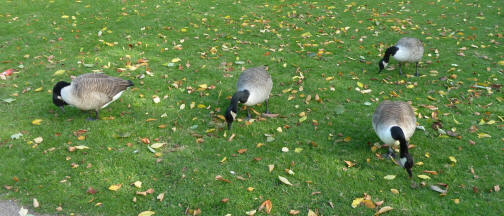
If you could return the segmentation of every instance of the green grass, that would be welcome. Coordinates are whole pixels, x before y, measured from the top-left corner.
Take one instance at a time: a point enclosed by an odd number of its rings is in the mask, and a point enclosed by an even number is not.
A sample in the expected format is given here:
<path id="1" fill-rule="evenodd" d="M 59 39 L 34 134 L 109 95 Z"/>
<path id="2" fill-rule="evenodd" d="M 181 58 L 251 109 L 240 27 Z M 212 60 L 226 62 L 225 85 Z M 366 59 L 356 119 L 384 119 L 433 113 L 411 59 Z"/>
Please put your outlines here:
<path id="1" fill-rule="evenodd" d="M 252 1 L 3 1 L 0 10 L 0 71 L 17 67 L 17 73 L 0 82 L 0 99 L 14 98 L 14 103 L 0 102 L 0 193 L 3 199 L 17 199 L 29 207 L 34 197 L 41 203 L 38 212 L 55 213 L 60 205 L 64 214 L 97 215 L 134 215 L 147 210 L 155 211 L 157 215 L 181 215 L 188 209 L 200 209 L 204 215 L 242 215 L 269 199 L 273 204 L 272 215 L 286 215 L 292 208 L 304 216 L 310 209 L 322 215 L 370 215 L 377 211 L 363 206 L 351 207 L 352 200 L 368 193 L 372 198 L 394 208 L 388 215 L 451 215 L 468 214 L 496 215 L 504 211 L 502 192 L 491 192 L 496 184 L 502 187 L 504 151 L 502 75 L 503 71 L 502 6 L 499 1 L 374 1 L 366 4 L 358 1 L 274 1 L 263 3 Z M 371 147 L 379 141 L 371 126 L 371 116 L 378 102 L 387 99 L 410 101 L 420 116 L 417 122 L 427 130 L 417 130 L 410 143 L 417 146 L 410 150 L 415 161 L 424 163 L 413 168 L 415 182 L 422 182 L 417 176 L 427 170 L 438 171 L 423 187 L 411 188 L 406 171 L 389 161 L 378 159 L 375 154 L 384 153 L 385 148 L 372 153 Z M 84 120 L 92 114 L 68 107 L 63 114 L 51 101 L 51 90 L 55 82 L 94 70 L 131 80 L 137 85 L 123 94 L 122 98 L 101 111 L 101 116 L 115 119 L 90 122 Z M 231 131 L 225 131 L 225 122 L 219 118 L 227 106 L 241 68 L 253 67 L 267 64 L 274 81 L 270 110 L 281 116 L 245 125 L 244 121 L 235 123 Z M 386 48 L 404 36 L 418 37 L 427 47 L 420 69 L 421 77 L 414 77 L 414 64 L 407 65 L 402 71 L 410 76 L 401 76 L 393 59 L 389 70 L 377 75 L 377 63 Z M 445 131 L 455 130 L 460 138 L 441 135 L 433 127 L 432 111 L 424 105 L 437 106 L 437 116 Z M 141 138 L 148 138 L 153 142 L 166 142 L 158 157 L 149 151 Z M 120 72 L 117 68 L 126 68 L 129 61 L 133 66 L 142 58 L 148 60 L 148 67 L 153 76 L 145 75 L 146 66 Z M 444 197 L 429 189 L 428 184 L 449 184 L 448 193 Z M 371 89 L 371 93 L 363 94 L 355 90 L 359 82 Z M 85 145 L 90 149 L 68 152 L 68 146 Z M 287 177 L 293 186 L 283 185 L 278 179 L 279 175 Z M 144 197 L 134 193 L 153 188 L 155 192 Z M 74 133 L 80 129 L 88 130 L 80 141 Z M 108 191 L 108 186 L 122 183 L 119 191 Z M 217 174 L 229 179 L 231 183 L 214 180 Z M 175 58 L 182 59 L 173 67 L 165 66 Z M 37 145 L 31 143 L 35 137 L 43 137 L 43 142 Z M 129 185 L 135 181 L 144 182 L 141 189 Z M 216 88 L 197 91 L 202 83 Z M 306 112 L 307 120 L 299 123 L 300 112 Z M 162 98 L 159 104 L 152 103 L 153 94 Z M 97 194 L 85 193 L 89 186 L 97 189 Z M 272 134 L 275 140 L 268 143 L 264 134 Z M 20 132 L 24 135 L 14 141 L 10 136 Z M 397 175 L 395 180 L 383 180 L 385 175 Z M 61 76 L 52 76 L 59 69 L 67 71 Z M 155 200 L 159 193 L 165 193 L 164 201 Z M 41 125 L 32 125 L 33 119 L 43 119 Z M 470 86 L 491 86 L 491 91 Z M 491 138 L 478 138 L 479 133 L 489 134 Z M 348 168 L 344 161 L 351 161 L 357 165 Z M 293 169 L 295 176 L 285 173 L 286 168 Z M 272 172 L 267 171 L 269 163 L 276 166 Z M 454 165 L 449 161 L 450 155 L 458 160 Z M 303 81 L 292 78 L 303 73 Z M 304 101 L 309 94 L 313 98 L 308 104 Z M 318 93 L 323 103 L 313 100 Z M 255 106 L 258 112 L 264 111 L 264 106 Z M 390 193 L 391 188 L 400 190 L 399 194 Z M 291 151 L 283 153 L 281 147 L 288 147 Z M 236 153 L 240 149 L 249 149 L 243 154 Z M 245 112 L 239 112 L 239 118 L 245 118 Z M 231 142 L 227 141 L 231 134 L 236 134 Z M 275 129 L 289 126 L 280 133 Z M 342 105 L 345 112 L 337 114 Z M 471 166 L 478 178 L 473 177 Z M 478 131 L 469 130 L 474 125 Z"/>

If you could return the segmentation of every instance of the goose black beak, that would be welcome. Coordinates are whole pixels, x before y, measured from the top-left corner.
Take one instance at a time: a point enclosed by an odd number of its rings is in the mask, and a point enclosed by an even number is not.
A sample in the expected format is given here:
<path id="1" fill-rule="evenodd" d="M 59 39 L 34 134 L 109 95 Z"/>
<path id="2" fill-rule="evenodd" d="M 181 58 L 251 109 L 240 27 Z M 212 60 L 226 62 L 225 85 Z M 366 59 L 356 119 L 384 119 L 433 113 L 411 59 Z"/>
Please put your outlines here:
<path id="1" fill-rule="evenodd" d="M 406 168 L 407 173 L 408 172 L 410 180 L 412 177 L 412 173 L 411 168 Z"/>

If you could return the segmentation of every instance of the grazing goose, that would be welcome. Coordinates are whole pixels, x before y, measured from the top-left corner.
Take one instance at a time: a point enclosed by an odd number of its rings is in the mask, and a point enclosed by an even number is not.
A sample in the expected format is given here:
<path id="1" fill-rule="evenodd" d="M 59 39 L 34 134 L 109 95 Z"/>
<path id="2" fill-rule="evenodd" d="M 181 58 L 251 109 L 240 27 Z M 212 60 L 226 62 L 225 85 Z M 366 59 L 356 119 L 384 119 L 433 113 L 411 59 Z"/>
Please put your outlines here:
<path id="1" fill-rule="evenodd" d="M 413 165 L 413 159 L 408 150 L 408 142 L 410 138 L 414 133 L 416 128 L 416 120 L 415 115 L 411 107 L 408 103 L 400 101 L 387 101 L 380 103 L 373 115 L 372 124 L 375 131 L 378 136 L 384 143 L 389 145 L 389 151 L 387 155 L 387 159 L 390 156 L 394 157 L 392 145 L 396 145 L 399 141 L 400 151 L 400 165 L 407 170 L 410 178 L 412 176 L 411 169 Z"/>
<path id="2" fill-rule="evenodd" d="M 104 74 L 96 73 L 87 73 L 89 74 L 84 74 L 77 77 L 70 83 L 63 81 L 58 82 L 53 88 L 53 103 L 61 108 L 64 113 L 64 105 L 71 105 L 83 110 L 95 110 L 96 114 L 95 119 L 89 117 L 88 120 L 94 120 L 98 119 L 98 111 L 103 108 L 104 108 L 120 97 L 124 90 L 133 85 L 132 81 L 109 76 Z"/>
<path id="3" fill-rule="evenodd" d="M 402 75 L 402 62 L 416 62 L 416 76 L 419 76 L 418 71 L 418 62 L 422 59 L 424 51 L 424 47 L 421 41 L 415 38 L 404 37 L 399 40 L 396 45 L 392 46 L 387 49 L 383 58 L 379 62 L 379 74 L 388 64 L 390 55 L 392 55 L 399 63 L 400 74 Z"/>
<path id="4" fill-rule="evenodd" d="M 268 106 L 268 101 L 270 93 L 272 89 L 273 83 L 270 74 L 266 70 L 266 66 L 261 66 L 259 67 L 251 68 L 246 70 L 242 73 L 238 79 L 237 86 L 237 91 L 232 97 L 231 102 L 225 113 L 225 117 L 228 125 L 228 131 L 231 127 L 231 123 L 235 120 L 237 114 L 238 108 L 237 109 L 238 102 L 240 102 L 247 106 L 248 118 L 252 117 L 251 116 L 249 107 L 260 103 L 265 102 L 266 109 L 266 113 L 269 113 Z"/>

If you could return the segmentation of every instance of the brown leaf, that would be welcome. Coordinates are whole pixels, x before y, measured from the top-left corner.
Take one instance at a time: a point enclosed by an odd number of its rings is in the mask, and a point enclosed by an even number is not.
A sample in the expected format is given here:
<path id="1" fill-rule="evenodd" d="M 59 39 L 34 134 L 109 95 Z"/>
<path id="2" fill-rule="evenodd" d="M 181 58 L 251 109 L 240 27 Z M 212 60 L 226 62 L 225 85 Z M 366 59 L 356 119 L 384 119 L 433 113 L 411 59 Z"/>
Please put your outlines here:
<path id="1" fill-rule="evenodd" d="M 260 210 L 265 209 L 266 213 L 269 214 L 270 214 L 272 207 L 272 202 L 269 200 L 264 201 L 260 206 L 259 205 L 258 211 L 262 211 Z"/>
<path id="2" fill-rule="evenodd" d="M 376 216 L 392 210 L 393 210 L 393 208 L 389 206 L 386 206 L 382 207 L 379 211 L 374 214 L 374 216 Z"/>
<path id="3" fill-rule="evenodd" d="M 231 181 L 223 178 L 222 176 L 218 175 L 215 177 L 216 180 L 221 181 L 228 183 L 231 183 Z"/>
<path id="4" fill-rule="evenodd" d="M 229 200 L 229 198 L 225 198 L 221 200 L 221 203 L 227 203 Z"/>
<path id="5" fill-rule="evenodd" d="M 291 215 L 296 215 L 300 213 L 300 211 L 298 210 L 290 210 L 289 213 Z"/>
<path id="6" fill-rule="evenodd" d="M 237 151 L 240 155 L 241 154 L 245 153 L 248 149 L 240 149 Z"/>
<path id="7" fill-rule="evenodd" d="M 98 192 L 94 189 L 94 188 L 90 186 L 90 188 L 89 186 L 86 192 L 90 194 L 94 194 Z"/>
<path id="8" fill-rule="evenodd" d="M 271 118 L 275 118 L 279 116 L 279 114 L 273 114 L 267 113 L 263 113 L 262 116 L 265 117 Z"/>
<path id="9" fill-rule="evenodd" d="M 373 209 L 377 206 L 372 202 L 374 201 L 368 200 L 363 200 L 362 203 L 364 203 L 364 205 L 368 208 Z"/>
<path id="10" fill-rule="evenodd" d="M 434 175 L 435 175 L 439 174 L 435 171 L 431 171 L 425 170 L 422 172 Z"/>

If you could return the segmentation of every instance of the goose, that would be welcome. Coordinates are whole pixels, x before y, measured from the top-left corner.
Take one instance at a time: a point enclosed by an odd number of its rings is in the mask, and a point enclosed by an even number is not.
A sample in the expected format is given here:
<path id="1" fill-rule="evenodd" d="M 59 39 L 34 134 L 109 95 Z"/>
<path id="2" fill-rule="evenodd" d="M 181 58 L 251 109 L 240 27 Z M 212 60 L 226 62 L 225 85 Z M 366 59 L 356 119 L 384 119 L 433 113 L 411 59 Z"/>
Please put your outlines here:
<path id="1" fill-rule="evenodd" d="M 260 67 L 251 68 L 244 71 L 240 76 L 236 85 L 237 89 L 236 93 L 233 94 L 230 105 L 226 110 L 225 114 L 225 118 L 228 126 L 228 131 L 231 127 L 231 126 L 237 115 L 238 107 L 237 109 L 238 102 L 240 102 L 247 106 L 247 111 L 248 113 L 247 118 L 250 120 L 251 116 L 249 107 L 257 104 L 265 102 L 266 109 L 265 113 L 269 113 L 268 106 L 268 102 L 270 93 L 272 89 L 273 84 L 271 76 L 266 70 L 268 68 L 265 66 L 258 66 Z"/>
<path id="2" fill-rule="evenodd" d="M 416 76 L 419 76 L 418 71 L 418 62 L 422 59 L 424 51 L 424 46 L 421 41 L 415 38 L 405 37 L 399 40 L 394 46 L 389 47 L 386 51 L 384 56 L 379 62 L 379 74 L 388 64 L 390 55 L 392 55 L 399 63 L 400 74 L 402 75 L 402 62 L 416 62 Z"/>
<path id="3" fill-rule="evenodd" d="M 372 126 L 380 140 L 389 146 L 387 158 L 390 156 L 395 157 L 393 152 L 392 145 L 397 145 L 399 142 L 400 152 L 400 165 L 405 168 L 411 178 L 412 174 L 411 169 L 413 165 L 413 159 L 408 150 L 408 144 L 409 140 L 414 133 L 416 128 L 416 120 L 415 115 L 411 107 L 408 103 L 400 101 L 390 101 L 386 100 L 379 104 L 374 113 L 372 119 Z"/>
<path id="4" fill-rule="evenodd" d="M 90 117 L 86 120 L 94 120 L 98 119 L 98 114 L 99 110 L 105 108 L 111 103 L 118 99 L 127 88 L 134 85 L 132 81 L 118 78 L 99 73 L 87 73 L 79 76 L 74 79 L 70 83 L 63 81 L 58 82 L 53 88 L 53 104 L 61 108 L 62 112 L 64 112 L 64 105 L 71 105 L 82 110 L 95 110 L 96 115 L 94 119 Z"/>

